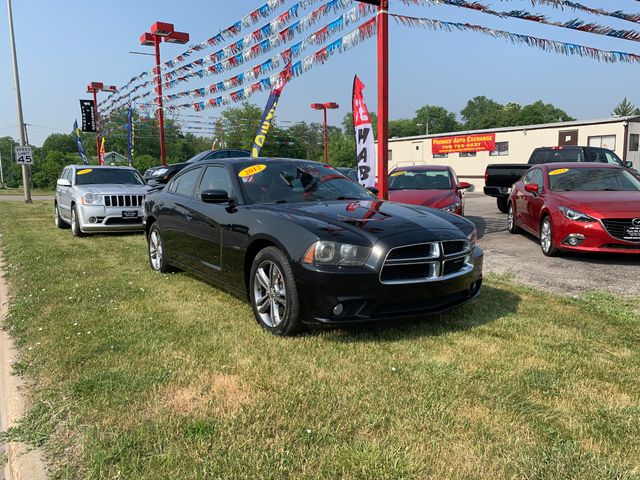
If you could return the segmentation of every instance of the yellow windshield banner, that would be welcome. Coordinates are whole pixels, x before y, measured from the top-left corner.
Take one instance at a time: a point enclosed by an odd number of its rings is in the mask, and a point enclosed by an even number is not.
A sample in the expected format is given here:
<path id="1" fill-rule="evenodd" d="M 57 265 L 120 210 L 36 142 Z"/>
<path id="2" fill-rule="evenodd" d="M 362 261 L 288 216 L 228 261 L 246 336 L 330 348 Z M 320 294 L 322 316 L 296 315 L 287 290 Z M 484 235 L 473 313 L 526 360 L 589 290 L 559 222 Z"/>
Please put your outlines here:
<path id="1" fill-rule="evenodd" d="M 561 169 L 557 169 L 550 172 L 549 171 L 549 175 L 557 175 L 565 173 L 569 171 L 569 169 L 567 168 L 563 168 Z"/>
<path id="2" fill-rule="evenodd" d="M 83 175 L 92 172 L 92 169 L 85 169 L 77 171 L 77 175 Z"/>
<path id="3" fill-rule="evenodd" d="M 395 172 L 391 174 L 391 177 L 402 176 L 400 175 L 404 175 L 407 173 L 404 171 L 398 171 L 400 172 Z"/>
<path id="4" fill-rule="evenodd" d="M 268 167 L 264 164 L 258 164 L 246 168 L 241 171 L 238 173 L 238 177 L 243 178 L 247 177 L 252 176 L 266 169 Z"/>

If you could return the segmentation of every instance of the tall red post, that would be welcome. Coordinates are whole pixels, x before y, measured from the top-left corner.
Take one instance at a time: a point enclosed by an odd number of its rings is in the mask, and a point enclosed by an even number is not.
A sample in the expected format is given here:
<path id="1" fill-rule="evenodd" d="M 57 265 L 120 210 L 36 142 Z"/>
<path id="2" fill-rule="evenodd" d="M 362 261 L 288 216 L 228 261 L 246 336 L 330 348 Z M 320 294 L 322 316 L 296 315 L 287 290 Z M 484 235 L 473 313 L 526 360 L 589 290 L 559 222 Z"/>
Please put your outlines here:
<path id="1" fill-rule="evenodd" d="M 328 148 L 327 127 L 327 107 L 325 106 L 323 110 L 324 114 L 324 163 L 328 165 Z"/>
<path id="2" fill-rule="evenodd" d="M 378 14 L 378 139 L 378 166 L 377 170 L 378 174 L 378 183 L 379 196 L 384 199 L 388 199 L 388 86 L 388 12 L 389 0 L 380 0 L 380 4 Z"/>
<path id="3" fill-rule="evenodd" d="M 94 120 L 96 128 L 96 153 L 98 160 L 99 164 L 100 152 L 100 139 L 99 116 L 98 112 L 97 93 L 97 88 L 93 87 L 92 89 L 94 102 Z"/>
<path id="4" fill-rule="evenodd" d="M 160 65 L 160 43 L 163 39 L 158 35 L 153 35 L 154 40 L 156 63 L 155 75 L 156 79 L 156 86 L 158 110 L 158 121 L 160 136 L 160 146 L 161 164 L 166 166 L 166 155 L 165 142 L 164 121 L 163 97 L 162 84 L 162 79 Z"/>

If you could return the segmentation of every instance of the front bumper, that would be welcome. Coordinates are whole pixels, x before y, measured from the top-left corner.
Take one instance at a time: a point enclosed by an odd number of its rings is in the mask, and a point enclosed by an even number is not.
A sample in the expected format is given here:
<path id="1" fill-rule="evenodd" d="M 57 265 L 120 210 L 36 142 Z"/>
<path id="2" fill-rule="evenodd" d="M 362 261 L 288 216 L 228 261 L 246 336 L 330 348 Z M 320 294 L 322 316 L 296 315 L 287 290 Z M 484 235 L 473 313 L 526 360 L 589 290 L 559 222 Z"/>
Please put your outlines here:
<path id="1" fill-rule="evenodd" d="M 310 324 L 346 325 L 365 324 L 394 319 L 439 313 L 470 301 L 478 295 L 482 281 L 483 251 L 476 246 L 473 251 L 474 268 L 467 273 L 453 278 L 422 283 L 402 284 L 382 284 L 379 279 L 379 272 L 366 269 L 336 268 L 331 270 L 297 264 L 293 264 L 304 321 Z M 334 316 L 333 307 L 342 303 L 344 310 L 342 314 Z"/>
<path id="2" fill-rule="evenodd" d="M 610 234 L 601 222 L 580 222 L 567 219 L 562 213 L 558 213 L 552 216 L 554 231 L 554 244 L 561 250 L 581 252 L 619 253 L 630 254 L 640 254 L 640 242 L 628 241 L 617 238 Z M 571 236 L 579 235 L 585 238 L 579 245 L 575 246 L 568 244 L 567 239 Z"/>
<path id="3" fill-rule="evenodd" d="M 87 205 L 78 205 L 78 218 L 81 230 L 86 233 L 97 232 L 134 232 L 143 230 L 143 211 L 142 207 L 111 207 Z M 130 212 L 136 211 L 137 216 L 133 218 L 127 218 L 123 217 L 123 211 Z"/>

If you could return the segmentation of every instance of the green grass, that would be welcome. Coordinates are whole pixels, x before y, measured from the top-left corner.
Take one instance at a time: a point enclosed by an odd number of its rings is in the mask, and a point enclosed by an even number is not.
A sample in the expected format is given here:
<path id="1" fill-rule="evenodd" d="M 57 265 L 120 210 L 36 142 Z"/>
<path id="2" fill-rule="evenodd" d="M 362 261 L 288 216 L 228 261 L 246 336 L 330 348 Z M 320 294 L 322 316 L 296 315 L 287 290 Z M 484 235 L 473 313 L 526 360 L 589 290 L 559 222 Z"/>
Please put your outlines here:
<path id="1" fill-rule="evenodd" d="M 21 187 L 19 188 L 0 188 L 0 195 L 24 195 L 24 191 Z M 46 189 L 34 188 L 31 192 L 32 196 L 51 196 L 55 194 L 55 189 Z"/>
<path id="2" fill-rule="evenodd" d="M 7 434 L 45 447 L 56 468 L 55 478 L 189 479 L 212 478 L 440 479 L 509 478 L 544 479 L 640 479 L 640 365 L 637 302 L 593 293 L 577 299 L 549 295 L 515 285 L 506 277 L 488 277 L 480 299 L 450 313 L 394 327 L 316 332 L 295 338 L 276 338 L 259 329 L 247 304 L 186 274 L 152 274 L 147 264 L 143 235 L 96 236 L 74 240 L 68 230 L 53 229 L 50 204 L 1 204 L 0 228 L 6 271 L 15 293 L 7 325 L 23 353 L 15 371 L 26 374 L 32 385 L 32 408 L 20 426 Z"/>

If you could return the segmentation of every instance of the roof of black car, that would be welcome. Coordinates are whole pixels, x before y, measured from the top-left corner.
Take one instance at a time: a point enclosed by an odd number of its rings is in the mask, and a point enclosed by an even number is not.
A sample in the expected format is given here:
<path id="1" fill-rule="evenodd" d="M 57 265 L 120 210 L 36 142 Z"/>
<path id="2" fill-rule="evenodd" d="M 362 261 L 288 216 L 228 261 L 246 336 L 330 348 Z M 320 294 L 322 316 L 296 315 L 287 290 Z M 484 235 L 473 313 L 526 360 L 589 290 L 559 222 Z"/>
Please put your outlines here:
<path id="1" fill-rule="evenodd" d="M 277 161 L 315 163 L 320 165 L 324 165 L 320 162 L 317 162 L 312 160 L 300 159 L 285 158 L 279 157 L 236 157 L 232 158 L 212 159 L 207 159 L 197 163 L 199 164 L 218 163 L 222 161 L 233 163 L 255 163 L 257 164 L 261 163 L 265 163 Z"/>

